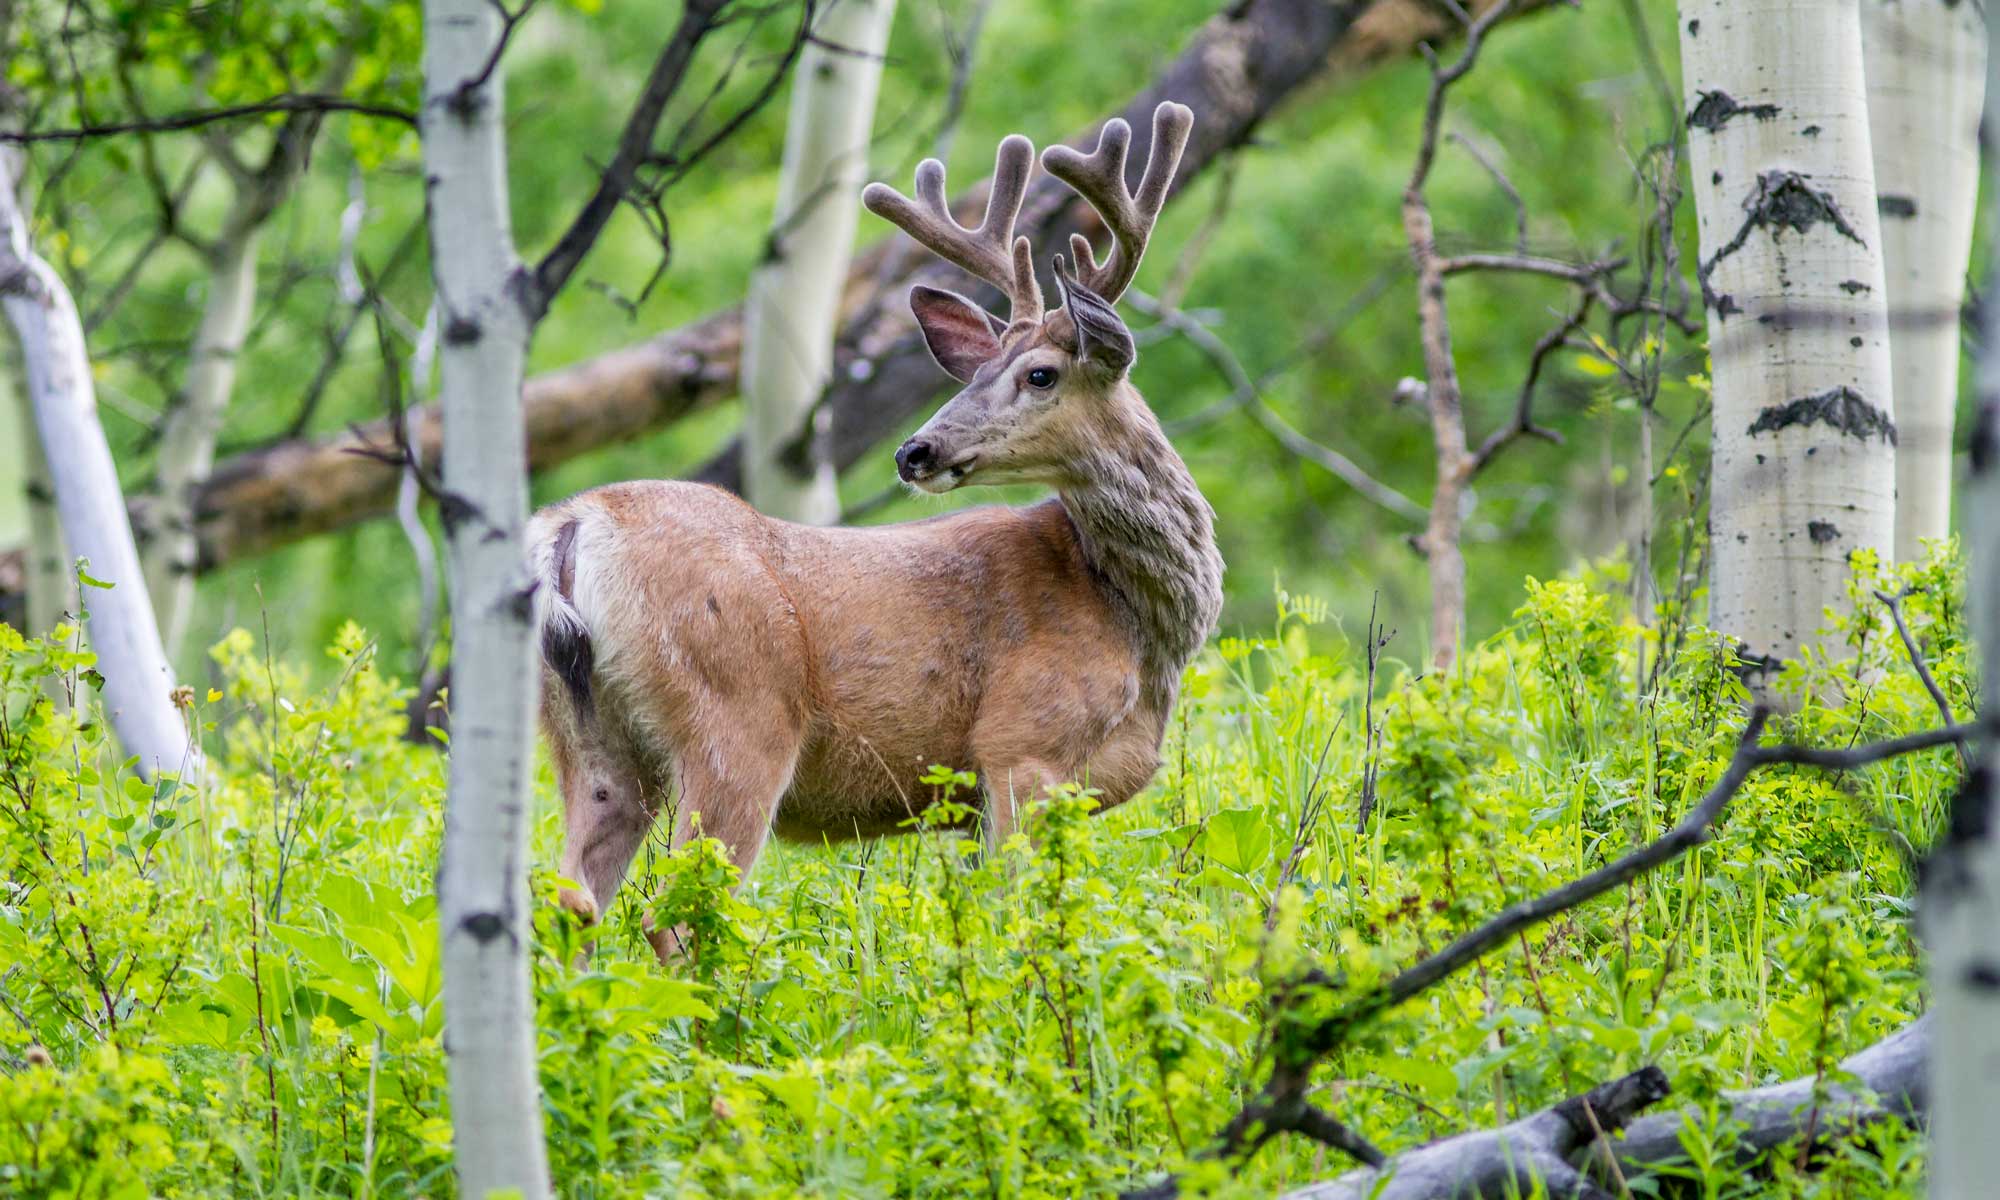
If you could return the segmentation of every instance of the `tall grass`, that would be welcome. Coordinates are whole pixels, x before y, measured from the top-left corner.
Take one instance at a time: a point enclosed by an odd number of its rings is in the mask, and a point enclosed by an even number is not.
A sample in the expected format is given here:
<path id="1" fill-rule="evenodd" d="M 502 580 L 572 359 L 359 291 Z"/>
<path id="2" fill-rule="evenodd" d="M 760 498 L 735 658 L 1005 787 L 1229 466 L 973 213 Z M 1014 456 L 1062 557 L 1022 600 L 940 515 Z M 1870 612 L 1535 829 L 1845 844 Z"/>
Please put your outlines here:
<path id="1" fill-rule="evenodd" d="M 1268 635 L 1224 638 L 1190 670 L 1155 787 L 1119 810 L 1097 815 L 1087 785 L 1060 793 L 997 855 L 948 832 L 771 852 L 741 891 L 715 845 L 649 846 L 606 925 L 581 930 L 554 905 L 555 878 L 537 873 L 537 974 L 546 1126 L 563 1196 L 1066 1196 L 1101 1193 L 1190 1160 L 1258 1082 L 1274 1035 L 1268 1000 L 1315 967 L 1338 981 L 1332 1004 L 1518 900 L 1585 871 L 1669 826 L 1715 778 L 1741 725 L 1744 698 L 1728 643 L 1705 631 L 1636 628 L 1615 568 L 1527 586 L 1513 625 L 1439 677 L 1388 654 L 1370 685 L 1365 637 L 1331 626 L 1313 601 L 1280 593 Z M 443 788 L 440 755 L 401 741 L 403 689 L 380 674 L 367 638 L 349 628 L 330 650 L 338 682 L 320 689 L 237 633 L 215 648 L 216 681 L 190 708 L 214 752 L 206 788 L 139 784 L 95 718 L 46 700 L 87 669 L 66 629 L 33 641 L 0 627 L 5 716 L 0 876 L 0 1193 L 39 1196 L 441 1196 L 451 1192 L 432 880 Z M 1713 842 L 1615 896 L 1573 912 L 1362 1030 L 1317 1078 L 1315 1097 L 1388 1149 L 1508 1118 L 1650 1061 L 1670 1072 L 1678 1103 L 1706 1106 L 1719 1090 L 1820 1072 L 1923 1007 L 1909 912 L 1914 854 L 1939 828 L 1960 768 L 1947 749 L 1844 777 L 1777 769 L 1752 779 Z M 1778 736 L 1835 745 L 1934 725 L 1938 716 L 1879 611 L 1867 604 L 1831 632 L 1849 651 L 1805 663 Z M 1914 1196 L 1921 1185 L 1921 1141 L 1897 1128 L 1807 1163 L 1787 1152 L 1749 1171 L 1735 1163 L 1726 1122 L 1697 1122 L 1683 1174 L 1701 1195 Z M 1895 580 L 1938 681 L 1965 714 L 1973 691 L 1949 554 Z M 1275 1142 L 1215 1193 L 1258 1197 L 1344 1168 L 1315 1145 Z M 692 929 L 689 958 L 662 973 L 638 935 L 644 912 Z M 924 780 L 939 820 L 975 795 L 970 777 L 938 769 Z M 554 862 L 560 822 L 545 778 L 536 862 Z M 1857 595 L 1883 583 L 1864 562 Z M 1371 764 L 1374 812 L 1359 820 Z"/>

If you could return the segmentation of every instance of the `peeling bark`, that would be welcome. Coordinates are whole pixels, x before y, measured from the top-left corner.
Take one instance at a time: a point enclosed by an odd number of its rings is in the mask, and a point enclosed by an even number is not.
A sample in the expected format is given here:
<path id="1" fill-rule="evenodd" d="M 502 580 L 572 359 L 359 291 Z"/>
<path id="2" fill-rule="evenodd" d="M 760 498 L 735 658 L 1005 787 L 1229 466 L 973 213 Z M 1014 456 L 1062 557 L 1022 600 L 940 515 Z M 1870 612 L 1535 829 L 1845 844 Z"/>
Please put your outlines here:
<path id="1" fill-rule="evenodd" d="M 1897 449 L 1895 554 L 1900 561 L 1922 558 L 1924 540 L 1950 533 L 1953 434 L 1958 397 L 1959 315 L 1970 256 L 1979 177 L 1978 131 L 1985 84 L 1986 36 L 1978 5 L 1934 0 L 1866 0 L 1861 7 L 1873 159 L 1877 184 L 1892 359 L 1896 421 L 1903 435 Z"/>
<path id="2" fill-rule="evenodd" d="M 1767 697 L 1774 669 L 1814 638 L 1827 609 L 1845 607 L 1849 554 L 1861 548 L 1888 554 L 1894 542 L 1895 421 L 1881 251 L 1857 4 L 1808 0 L 1680 0 L 1690 152 L 1697 201 L 1704 296 L 1708 298 L 1714 400 L 1711 625 L 1742 641 L 1752 689 Z M 1811 525 L 1837 517 L 1840 537 L 1815 537 Z M 1773 119 L 1730 119 L 1770 109 Z"/>

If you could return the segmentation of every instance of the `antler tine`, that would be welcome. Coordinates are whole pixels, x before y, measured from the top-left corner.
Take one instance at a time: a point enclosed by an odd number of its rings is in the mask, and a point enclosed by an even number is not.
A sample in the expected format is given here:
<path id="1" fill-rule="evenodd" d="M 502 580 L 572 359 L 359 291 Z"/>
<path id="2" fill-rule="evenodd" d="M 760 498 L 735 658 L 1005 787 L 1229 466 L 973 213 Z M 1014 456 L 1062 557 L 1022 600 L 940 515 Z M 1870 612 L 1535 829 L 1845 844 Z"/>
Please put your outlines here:
<path id="1" fill-rule="evenodd" d="M 1042 296 L 1033 271 L 1028 238 L 1015 239 L 1013 230 L 1036 161 L 1030 140 L 1015 133 L 1001 141 L 984 215 L 977 228 L 965 228 L 951 214 L 945 190 L 945 167 L 936 159 L 924 159 L 915 172 L 915 201 L 880 181 L 869 184 L 862 194 L 865 206 L 941 257 L 1001 290 L 1009 302 L 1011 320 L 1039 320 L 1042 314 Z"/>
<path id="2" fill-rule="evenodd" d="M 1080 282 L 1108 301 L 1115 302 L 1132 282 L 1190 135 L 1194 115 L 1188 107 L 1170 101 L 1159 104 L 1153 113 L 1153 139 L 1137 193 L 1126 188 L 1125 173 L 1131 133 L 1125 120 L 1114 118 L 1103 126 L 1096 149 L 1087 156 L 1068 146 L 1053 146 L 1043 152 L 1042 165 L 1098 210 L 1115 241 L 1104 264 L 1098 264 L 1086 238 L 1072 234 L 1071 246 Z"/>

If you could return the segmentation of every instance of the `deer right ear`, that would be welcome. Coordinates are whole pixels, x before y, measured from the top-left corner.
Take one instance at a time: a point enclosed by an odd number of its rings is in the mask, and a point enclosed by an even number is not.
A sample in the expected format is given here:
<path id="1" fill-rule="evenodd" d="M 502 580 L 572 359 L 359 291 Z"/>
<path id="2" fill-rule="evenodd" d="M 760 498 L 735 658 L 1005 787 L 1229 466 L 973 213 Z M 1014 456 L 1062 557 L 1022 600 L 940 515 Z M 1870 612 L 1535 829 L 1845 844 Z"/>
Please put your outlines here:
<path id="1" fill-rule="evenodd" d="M 932 356 L 947 373 L 962 383 L 969 383 L 980 366 L 999 353 L 1006 326 L 997 318 L 972 301 L 954 292 L 916 284 L 911 290 L 910 303 Z"/>

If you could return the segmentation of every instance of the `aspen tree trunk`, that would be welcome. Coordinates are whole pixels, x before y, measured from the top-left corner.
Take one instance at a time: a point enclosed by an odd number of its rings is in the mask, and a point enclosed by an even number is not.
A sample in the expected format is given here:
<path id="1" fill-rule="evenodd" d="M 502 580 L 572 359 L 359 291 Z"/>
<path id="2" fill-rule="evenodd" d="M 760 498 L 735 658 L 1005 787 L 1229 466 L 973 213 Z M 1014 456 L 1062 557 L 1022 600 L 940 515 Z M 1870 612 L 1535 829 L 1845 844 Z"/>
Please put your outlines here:
<path id="1" fill-rule="evenodd" d="M 526 868 L 536 675 L 531 636 L 533 594 L 524 554 L 527 496 L 522 402 L 523 362 L 532 325 L 524 301 L 530 276 L 517 260 L 510 227 L 503 116 L 504 55 L 493 55 L 501 31 L 497 7 L 486 0 L 425 0 L 423 139 L 432 261 L 442 330 L 440 394 L 455 666 L 447 811 L 438 883 L 448 1074 L 460 1194 L 472 1200 L 506 1189 L 524 1200 L 540 1200 L 550 1194 L 536 1069 L 537 1053 L 528 953 L 532 932 Z"/>
<path id="2" fill-rule="evenodd" d="M 1959 313 L 1970 252 L 1979 176 L 1978 132 L 1985 84 L 1985 34 L 1979 6 L 1958 0 L 1861 0 L 1864 55 L 1890 329 L 1896 431 L 1896 558 L 1921 559 L 1924 541 L 1950 534 L 1953 432 L 1959 373 Z"/>
<path id="3" fill-rule="evenodd" d="M 834 0 L 814 26 L 815 41 L 805 48 L 795 73 L 774 223 L 766 245 L 766 257 L 753 276 L 746 305 L 742 376 L 745 415 L 743 455 L 746 499 L 766 514 L 817 524 L 832 524 L 840 515 L 836 475 L 828 448 L 830 411 L 819 403 L 829 382 L 841 295 L 848 271 L 880 77 L 894 11 L 894 0 Z"/>
<path id="4" fill-rule="evenodd" d="M 164 420 L 158 454 L 157 491 L 142 563 L 169 652 L 177 652 L 184 635 L 193 593 L 196 551 L 191 504 L 194 487 L 211 473 L 217 437 L 224 421 L 237 372 L 238 359 L 254 315 L 259 229 L 241 224 L 248 198 L 240 195 L 215 247 L 204 311 L 190 353 L 190 361 L 179 403 Z"/>
<path id="5" fill-rule="evenodd" d="M 296 186 L 322 122 L 319 114 L 292 114 L 276 131 L 267 158 L 255 169 L 239 161 L 230 142 L 216 142 L 211 151 L 232 178 L 235 194 L 210 253 L 208 291 L 179 400 L 163 420 L 157 460 L 156 495 L 151 498 L 142 560 L 170 655 L 178 653 L 189 619 L 198 554 L 193 507 L 196 490 L 213 472 L 216 441 L 227 416 L 241 353 L 252 324 L 258 275 L 258 251 L 262 227 Z M 339 48 L 315 85 L 320 94 L 338 94 L 351 76 L 356 51 L 352 43 Z"/>
<path id="6" fill-rule="evenodd" d="M 13 380 L 0 373 L 0 391 L 8 392 L 7 403 L 15 409 L 19 421 L 18 444 L 21 448 L 21 485 L 27 517 L 27 544 L 24 564 L 26 632 L 34 637 L 45 633 L 76 608 L 76 583 L 62 533 L 53 484 L 37 430 L 33 406 L 24 391 L 16 394 Z"/>
<path id="7" fill-rule="evenodd" d="M 0 302 L 19 342 L 25 368 L 26 389 L 52 483 L 64 541 L 71 552 L 88 561 L 89 574 L 114 586 L 89 593 L 87 634 L 104 681 L 101 696 L 119 741 L 149 778 L 161 771 L 188 772 L 196 765 L 187 729 L 173 699 L 174 683 L 149 600 L 117 472 L 99 419 L 83 331 L 72 297 L 58 275 L 29 245 L 27 219 L 15 193 L 15 159 L 0 155 Z"/>
<path id="8" fill-rule="evenodd" d="M 1760 692 L 1822 625 L 1826 609 L 1844 606 L 1849 555 L 1864 548 L 1888 557 L 1893 550 L 1895 448 L 1890 355 L 1857 0 L 1681 0 L 1679 10 L 1690 152 L 1713 367 L 1712 626 L 1742 641 L 1742 656 L 1756 664 L 1748 682 Z"/>
<path id="9" fill-rule="evenodd" d="M 1929 1066 L 1931 1195 L 1938 1200 L 1984 1200 L 2000 1178 L 2000 1139 L 1993 1135 L 1994 1114 L 2000 1113 L 2000 878 L 2000 793 L 1995 776 L 2000 770 L 2000 598 L 2000 340 L 2000 306 L 1986 306 L 1969 476 L 1964 505 L 1968 603 L 1973 637 L 1982 657 L 1980 711 L 1983 733 L 1940 846 L 1932 851 L 1919 910 L 1928 951 L 1935 1040 Z M 1988 126 L 2000 121 L 2000 56 L 1989 53 L 2000 36 L 2000 6 L 1987 4 L 1991 28 L 1985 98 Z M 1988 221 L 2000 215 L 2000 190 L 1988 176 Z M 2000 279 L 2000 254 L 1995 254 L 1985 278 Z"/>

